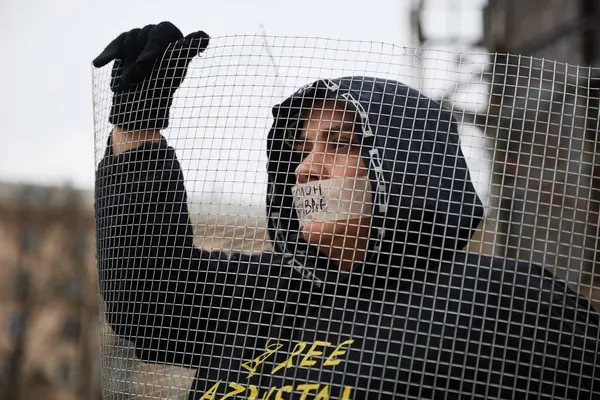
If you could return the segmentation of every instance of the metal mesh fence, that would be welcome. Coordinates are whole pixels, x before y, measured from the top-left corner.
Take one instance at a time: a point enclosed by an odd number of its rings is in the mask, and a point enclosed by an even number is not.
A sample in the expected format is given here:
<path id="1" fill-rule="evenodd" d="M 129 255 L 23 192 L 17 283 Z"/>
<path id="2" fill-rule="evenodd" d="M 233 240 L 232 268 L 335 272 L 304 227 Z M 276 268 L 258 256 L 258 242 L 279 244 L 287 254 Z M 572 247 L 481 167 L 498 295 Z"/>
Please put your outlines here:
<path id="1" fill-rule="evenodd" d="M 214 399 L 555 398 L 600 399 L 599 335 L 600 281 L 596 258 L 600 204 L 596 151 L 599 117 L 598 70 L 516 55 L 455 53 L 399 47 L 382 43 L 333 40 L 319 38 L 240 35 L 212 38 L 206 50 L 192 60 L 168 113 L 168 127 L 148 131 L 116 129 L 108 118 L 127 109 L 118 124 L 153 114 L 144 98 L 153 96 L 160 109 L 168 96 L 156 76 L 139 83 L 129 98 L 118 97 L 110 87 L 122 72 L 110 65 L 93 71 L 96 164 L 96 223 L 102 318 L 102 365 L 104 396 L 108 399 Z M 174 68 L 182 52 L 170 52 L 154 66 Z"/>

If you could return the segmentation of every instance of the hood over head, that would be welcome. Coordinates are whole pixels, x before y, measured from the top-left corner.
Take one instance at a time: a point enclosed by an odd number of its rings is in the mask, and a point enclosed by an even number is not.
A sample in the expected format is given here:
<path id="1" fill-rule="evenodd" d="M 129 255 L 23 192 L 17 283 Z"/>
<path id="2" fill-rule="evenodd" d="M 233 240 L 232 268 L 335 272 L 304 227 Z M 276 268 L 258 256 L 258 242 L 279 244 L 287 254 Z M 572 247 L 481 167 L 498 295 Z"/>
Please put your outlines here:
<path id="1" fill-rule="evenodd" d="M 326 262 L 312 246 L 308 246 L 299 232 L 299 222 L 293 204 L 291 189 L 296 183 L 294 172 L 301 160 L 288 139 L 297 134 L 301 112 L 310 107 L 315 100 L 331 99 L 345 102 L 348 108 L 356 113 L 355 133 L 358 137 L 364 163 L 367 168 L 373 197 L 372 227 L 367 262 L 387 270 L 391 268 L 414 267 L 431 267 L 441 259 L 447 259 L 466 246 L 483 215 L 483 207 L 472 183 L 466 161 L 460 148 L 456 122 L 450 112 L 416 90 L 393 80 L 356 76 L 319 80 L 303 87 L 273 109 L 274 122 L 268 136 L 267 150 L 269 183 L 266 202 L 269 234 L 276 250 L 293 260 L 290 264 L 297 269 L 313 268 Z M 312 277 L 312 273 L 304 271 L 305 276 Z"/>

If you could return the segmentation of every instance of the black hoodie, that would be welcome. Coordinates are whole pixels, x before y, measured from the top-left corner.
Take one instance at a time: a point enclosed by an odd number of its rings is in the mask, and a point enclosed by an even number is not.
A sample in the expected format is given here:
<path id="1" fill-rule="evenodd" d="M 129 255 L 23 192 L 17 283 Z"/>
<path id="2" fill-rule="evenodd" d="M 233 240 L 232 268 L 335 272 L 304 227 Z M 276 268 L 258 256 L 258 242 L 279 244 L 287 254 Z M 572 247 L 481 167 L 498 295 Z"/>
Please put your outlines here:
<path id="1" fill-rule="evenodd" d="M 258 399 L 509 398 L 554 398 L 591 399 L 600 397 L 599 321 L 587 302 L 538 266 L 462 252 L 482 217 L 483 208 L 472 185 L 452 115 L 419 92 L 395 81 L 364 77 L 347 77 L 333 80 L 320 80 L 303 88 L 273 109 L 274 123 L 268 137 L 268 227 L 275 251 L 255 256 L 204 251 L 194 247 L 183 177 L 175 153 L 165 140 L 114 156 L 108 151 L 98 168 L 96 194 L 100 288 L 106 304 L 106 318 L 117 334 L 132 341 L 143 361 L 178 364 L 199 368 L 189 399 L 253 398 Z M 343 273 L 299 237 L 290 188 L 296 182 L 293 172 L 300 158 L 287 141 L 296 134 L 300 112 L 316 98 L 342 100 L 357 114 L 357 131 L 373 192 L 373 220 L 367 262 Z"/>

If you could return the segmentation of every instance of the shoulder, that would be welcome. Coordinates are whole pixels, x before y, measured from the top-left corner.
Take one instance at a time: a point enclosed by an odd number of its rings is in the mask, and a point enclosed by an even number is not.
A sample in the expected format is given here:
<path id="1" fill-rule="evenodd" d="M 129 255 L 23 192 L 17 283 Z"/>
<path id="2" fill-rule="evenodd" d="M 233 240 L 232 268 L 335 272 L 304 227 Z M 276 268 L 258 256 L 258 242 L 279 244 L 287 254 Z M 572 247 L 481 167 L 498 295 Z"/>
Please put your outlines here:
<path id="1" fill-rule="evenodd" d="M 463 283 L 464 287 L 479 291 L 483 290 L 498 300 L 498 305 L 502 307 L 506 306 L 515 311 L 521 310 L 526 313 L 537 318 L 550 318 L 550 327 L 564 324 L 589 325 L 598 328 L 599 322 L 599 317 L 586 298 L 573 290 L 562 280 L 556 277 L 549 271 L 543 267 L 532 263 L 502 258 L 463 253 L 451 269 L 451 275 L 455 283 L 459 274 L 465 277 Z"/>

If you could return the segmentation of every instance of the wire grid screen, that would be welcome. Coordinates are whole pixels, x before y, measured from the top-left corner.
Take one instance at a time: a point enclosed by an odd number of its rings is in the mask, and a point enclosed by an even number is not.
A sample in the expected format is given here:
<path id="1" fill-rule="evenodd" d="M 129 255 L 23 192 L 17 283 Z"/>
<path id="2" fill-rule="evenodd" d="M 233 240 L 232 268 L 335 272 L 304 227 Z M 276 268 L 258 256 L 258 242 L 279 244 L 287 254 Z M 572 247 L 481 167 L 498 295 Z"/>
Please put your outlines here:
<path id="1" fill-rule="evenodd" d="M 514 55 L 464 54 L 406 48 L 380 43 L 307 38 L 240 35 L 212 38 L 207 50 L 190 63 L 185 80 L 177 91 L 162 141 L 106 155 L 111 102 L 110 67 L 93 72 L 97 176 L 96 204 L 102 324 L 102 365 L 104 396 L 111 399 L 222 399 L 545 398 L 600 399 L 599 330 L 600 291 L 596 263 L 599 206 L 596 157 L 600 87 L 596 70 Z"/>

